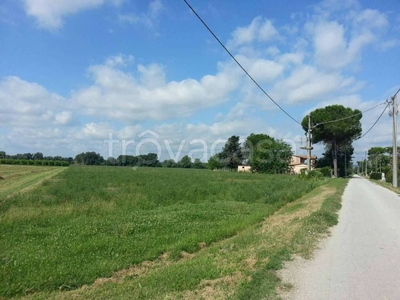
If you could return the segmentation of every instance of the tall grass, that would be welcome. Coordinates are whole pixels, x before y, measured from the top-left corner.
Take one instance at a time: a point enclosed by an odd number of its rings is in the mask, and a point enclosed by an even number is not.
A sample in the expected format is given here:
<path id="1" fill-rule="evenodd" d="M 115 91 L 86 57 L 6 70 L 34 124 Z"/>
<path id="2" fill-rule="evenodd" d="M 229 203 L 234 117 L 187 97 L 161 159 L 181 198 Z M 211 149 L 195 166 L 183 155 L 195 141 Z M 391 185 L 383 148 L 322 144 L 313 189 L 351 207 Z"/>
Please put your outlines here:
<path id="1" fill-rule="evenodd" d="M 177 259 L 182 251 L 193 252 L 199 248 L 198 243 L 211 243 L 231 236 L 268 216 L 287 203 L 293 201 L 322 183 L 315 181 L 299 181 L 295 177 L 194 170 L 150 168 L 133 169 L 120 167 L 71 167 L 53 179 L 46 181 L 34 191 L 12 197 L 0 204 L 0 296 L 10 296 L 31 292 L 61 289 L 73 289 L 93 282 L 96 278 L 109 276 L 115 271 L 148 260 L 156 259 L 160 254 L 167 252 Z"/>

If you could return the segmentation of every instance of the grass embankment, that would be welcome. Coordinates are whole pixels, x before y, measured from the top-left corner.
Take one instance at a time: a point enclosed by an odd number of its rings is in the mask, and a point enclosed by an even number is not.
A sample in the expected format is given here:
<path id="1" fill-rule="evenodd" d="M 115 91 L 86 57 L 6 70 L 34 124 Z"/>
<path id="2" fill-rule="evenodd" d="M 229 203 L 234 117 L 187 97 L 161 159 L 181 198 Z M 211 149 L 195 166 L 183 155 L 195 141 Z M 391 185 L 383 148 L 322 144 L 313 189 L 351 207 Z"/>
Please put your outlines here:
<path id="1" fill-rule="evenodd" d="M 33 192 L 12 197 L 1 207 L 1 246 L 0 293 L 4 296 L 18 296 L 31 293 L 27 298 L 123 298 L 130 299 L 221 298 L 257 299 L 274 293 L 280 282 L 274 271 L 294 252 L 307 254 L 316 242 L 317 236 L 336 221 L 334 210 L 338 208 L 345 181 L 331 181 L 300 200 L 285 206 L 325 182 L 298 181 L 294 176 L 272 176 L 189 170 L 139 169 L 135 172 L 128 168 L 69 168 L 54 180 L 46 182 Z M 86 285 L 73 291 L 64 291 Z"/>
<path id="2" fill-rule="evenodd" d="M 392 183 L 387 183 L 389 182 L 378 180 L 376 180 L 368 179 L 372 182 L 388 189 L 398 194 L 400 194 L 400 187 L 394 187 Z"/>

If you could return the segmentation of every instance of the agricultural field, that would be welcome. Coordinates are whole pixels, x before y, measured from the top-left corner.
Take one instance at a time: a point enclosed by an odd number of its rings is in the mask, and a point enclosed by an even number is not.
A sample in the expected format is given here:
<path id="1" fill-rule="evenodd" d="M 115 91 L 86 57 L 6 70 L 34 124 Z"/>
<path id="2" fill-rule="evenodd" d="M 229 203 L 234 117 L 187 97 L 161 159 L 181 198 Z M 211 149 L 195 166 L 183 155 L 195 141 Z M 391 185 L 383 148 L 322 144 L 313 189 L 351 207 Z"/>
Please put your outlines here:
<path id="1" fill-rule="evenodd" d="M 30 189 L 43 182 L 46 178 L 50 178 L 64 170 L 64 168 L 60 167 L 38 166 L 33 167 L 24 165 L 0 165 L 0 200 L 10 196 L 15 193 Z"/>
<path id="2" fill-rule="evenodd" d="M 135 170 L 125 167 L 73 167 L 38 171 L 37 167 L 31 166 L 42 178 L 41 182 L 23 192 L 12 192 L 6 181 L 12 180 L 12 170 L 1 169 L 0 191 L 3 195 L 0 206 L 0 297 L 36 299 L 54 298 L 63 299 L 75 298 L 164 299 L 249 299 L 258 293 L 261 298 L 269 293 L 275 296 L 279 281 L 274 272 L 293 253 L 309 254 L 319 236 L 337 221 L 336 211 L 340 206 L 340 196 L 346 184 L 345 180 L 302 181 L 294 176 L 251 174 L 231 172 L 212 172 L 208 170 L 145 168 Z M 21 186 L 25 181 L 24 176 L 20 175 Z"/>

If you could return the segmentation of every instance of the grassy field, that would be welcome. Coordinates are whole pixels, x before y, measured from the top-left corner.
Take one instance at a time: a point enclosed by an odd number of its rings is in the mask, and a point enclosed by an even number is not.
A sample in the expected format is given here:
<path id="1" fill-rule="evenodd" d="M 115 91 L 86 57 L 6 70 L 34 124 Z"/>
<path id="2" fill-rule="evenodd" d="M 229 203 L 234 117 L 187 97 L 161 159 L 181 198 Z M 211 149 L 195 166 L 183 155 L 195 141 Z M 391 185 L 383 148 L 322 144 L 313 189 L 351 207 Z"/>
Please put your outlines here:
<path id="1" fill-rule="evenodd" d="M 39 184 L 40 184 L 46 179 L 52 177 L 60 172 L 66 168 L 60 167 L 38 166 L 10 165 L 0 165 L 0 199 L 4 199 L 10 196 L 15 193 L 22 192 L 28 189 L 33 188 Z"/>
<path id="2" fill-rule="evenodd" d="M 210 290 L 210 299 L 225 299 L 229 297 L 249 299 L 249 291 L 259 290 L 261 294 L 274 293 L 280 281 L 271 271 L 280 267 L 283 260 L 295 252 L 307 254 L 315 243 L 316 237 L 336 221 L 334 211 L 346 181 L 301 181 L 293 176 L 275 176 L 196 170 L 143 168 L 135 171 L 129 168 L 109 167 L 71 167 L 51 179 L 43 181 L 38 187 L 23 194 L 15 194 L 0 204 L 0 297 L 53 298 L 100 298 L 174 299 L 178 298 L 207 299 L 203 290 Z M 325 210 L 323 202 L 326 197 L 335 197 L 335 206 Z M 266 225 L 271 219 L 273 224 Z"/>

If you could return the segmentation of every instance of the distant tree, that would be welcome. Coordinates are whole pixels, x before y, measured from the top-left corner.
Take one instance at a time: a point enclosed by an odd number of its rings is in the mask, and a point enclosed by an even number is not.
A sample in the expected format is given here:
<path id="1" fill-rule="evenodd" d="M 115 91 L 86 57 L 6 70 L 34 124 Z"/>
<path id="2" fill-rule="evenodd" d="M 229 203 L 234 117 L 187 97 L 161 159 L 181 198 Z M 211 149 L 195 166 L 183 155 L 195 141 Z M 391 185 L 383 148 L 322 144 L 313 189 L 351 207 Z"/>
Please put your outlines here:
<path id="1" fill-rule="evenodd" d="M 338 150 L 337 155 L 337 161 L 338 173 L 339 177 L 344 177 L 347 169 L 347 176 L 352 170 L 352 156 L 354 152 L 354 147 L 350 144 L 344 145 Z M 333 153 L 331 145 L 327 145 L 324 152 L 321 157 L 316 160 L 316 167 L 319 168 L 328 167 L 333 169 Z"/>
<path id="2" fill-rule="evenodd" d="M 243 151 L 246 161 L 252 168 L 252 169 L 262 173 L 285 173 L 289 171 L 290 162 L 293 154 L 290 145 L 281 140 L 277 140 L 265 134 L 252 134 L 247 137 L 243 147 Z"/>
<path id="3" fill-rule="evenodd" d="M 193 163 L 193 168 L 199 169 L 203 169 L 205 168 L 204 165 L 199 158 L 196 158 Z"/>
<path id="4" fill-rule="evenodd" d="M 370 161 L 372 168 L 373 171 L 378 172 L 387 172 L 390 170 L 390 166 L 392 162 L 392 147 L 373 147 L 368 150 L 368 160 Z"/>
<path id="5" fill-rule="evenodd" d="M 0 159 L 5 159 L 6 157 L 6 152 L 4 151 L 0 151 Z"/>
<path id="6" fill-rule="evenodd" d="M 33 154 L 33 160 L 42 160 L 44 156 L 43 157 L 43 153 L 39 152 L 35 152 L 37 153 Z"/>
<path id="7" fill-rule="evenodd" d="M 179 166 L 182 168 L 191 168 L 192 166 L 191 158 L 187 155 L 186 155 L 184 156 L 183 156 L 179 163 Z"/>
<path id="8" fill-rule="evenodd" d="M 118 164 L 117 158 L 116 160 L 114 157 L 108 157 L 106 161 L 105 160 L 106 165 L 111 166 L 117 166 Z"/>
<path id="9" fill-rule="evenodd" d="M 32 153 L 26 153 L 22 155 L 26 158 L 25 159 L 31 160 L 33 157 Z"/>
<path id="10" fill-rule="evenodd" d="M 335 177 L 338 177 L 338 153 L 340 148 L 346 145 L 350 145 L 353 141 L 361 136 L 362 129 L 361 122 L 362 114 L 360 110 L 348 108 L 341 105 L 333 105 L 323 108 L 317 109 L 310 113 L 312 123 L 314 126 L 312 130 L 312 143 L 318 143 L 322 142 L 326 145 L 331 146 L 332 152 L 333 168 Z M 302 121 L 302 127 L 306 132 L 308 129 L 308 115 Z"/>
<path id="11" fill-rule="evenodd" d="M 155 153 L 149 153 L 145 155 L 141 155 L 137 156 L 138 160 L 138 166 L 156 167 L 160 165 L 157 154 Z"/>
<path id="12" fill-rule="evenodd" d="M 212 170 L 223 168 L 223 164 L 221 162 L 221 158 L 220 160 L 219 154 L 214 154 L 208 161 L 208 168 Z"/>
<path id="13" fill-rule="evenodd" d="M 237 169 L 238 165 L 242 164 L 243 159 L 243 155 L 241 147 L 239 140 L 239 136 L 231 136 L 225 144 L 219 156 L 224 167 L 226 167 L 230 169 Z"/>
<path id="14" fill-rule="evenodd" d="M 93 152 L 86 152 L 84 153 L 78 154 L 75 158 L 76 163 L 80 164 L 91 165 L 97 165 L 104 164 L 104 159 L 100 154 Z"/>
<path id="15" fill-rule="evenodd" d="M 169 160 L 164 160 L 162 164 L 163 167 L 170 168 L 175 168 L 179 165 L 172 159 L 167 159 Z"/>

